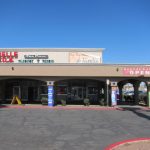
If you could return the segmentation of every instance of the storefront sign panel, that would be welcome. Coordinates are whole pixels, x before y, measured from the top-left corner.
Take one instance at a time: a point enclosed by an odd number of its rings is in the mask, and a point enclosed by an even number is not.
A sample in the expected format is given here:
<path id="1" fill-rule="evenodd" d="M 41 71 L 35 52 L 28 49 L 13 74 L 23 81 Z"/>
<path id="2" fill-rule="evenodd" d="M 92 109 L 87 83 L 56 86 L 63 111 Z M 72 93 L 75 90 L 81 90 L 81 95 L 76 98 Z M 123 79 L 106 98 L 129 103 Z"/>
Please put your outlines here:
<path id="1" fill-rule="evenodd" d="M 45 64 L 62 63 L 101 63 L 101 59 L 100 52 L 29 52 L 13 51 L 15 52 L 9 51 L 11 52 L 5 51 L 0 51 L 0 63 L 9 63 L 33 64 Z"/>
<path id="2" fill-rule="evenodd" d="M 68 53 L 66 52 L 19 52 L 13 51 L 15 52 L 9 52 L 1 51 L 0 54 L 0 63 L 14 63 L 21 64 L 19 63 L 24 64 L 45 64 L 62 63 L 68 63 Z"/>
<path id="3" fill-rule="evenodd" d="M 101 63 L 100 52 L 70 52 L 69 55 L 69 62 L 72 63 Z"/>
<path id="4" fill-rule="evenodd" d="M 18 52 L 9 52 L 1 51 L 0 54 L 0 63 L 14 63 L 14 60 L 18 58 Z"/>
<path id="5" fill-rule="evenodd" d="M 130 75 L 128 76 L 136 75 L 140 76 L 145 75 L 150 75 L 150 66 L 145 66 L 147 67 L 127 67 L 123 68 L 123 75 Z"/>

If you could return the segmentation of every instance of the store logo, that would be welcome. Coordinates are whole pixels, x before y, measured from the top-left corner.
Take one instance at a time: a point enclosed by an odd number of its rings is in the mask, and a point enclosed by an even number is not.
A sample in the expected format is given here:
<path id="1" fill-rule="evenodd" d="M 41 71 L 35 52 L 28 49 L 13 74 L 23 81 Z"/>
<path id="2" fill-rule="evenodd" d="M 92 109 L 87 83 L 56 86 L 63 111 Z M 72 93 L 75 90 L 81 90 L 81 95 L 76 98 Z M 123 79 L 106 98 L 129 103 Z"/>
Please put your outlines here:
<path id="1" fill-rule="evenodd" d="M 0 54 L 0 63 L 13 63 L 15 58 L 18 58 L 18 52 L 9 52 L 1 51 Z"/>

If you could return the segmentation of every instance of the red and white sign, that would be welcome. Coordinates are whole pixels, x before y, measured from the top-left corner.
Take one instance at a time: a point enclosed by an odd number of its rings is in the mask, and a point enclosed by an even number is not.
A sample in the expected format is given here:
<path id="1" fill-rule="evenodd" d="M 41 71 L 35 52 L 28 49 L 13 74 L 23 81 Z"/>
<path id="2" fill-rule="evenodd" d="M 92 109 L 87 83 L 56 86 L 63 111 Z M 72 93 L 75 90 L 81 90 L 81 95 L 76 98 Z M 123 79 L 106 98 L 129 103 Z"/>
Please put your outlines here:
<path id="1" fill-rule="evenodd" d="M 0 54 L 0 62 L 3 63 L 10 63 L 14 62 L 14 59 L 17 58 L 18 58 L 18 52 L 9 52 L 1 51 Z"/>
<path id="2" fill-rule="evenodd" d="M 58 52 L 52 51 L 16 51 L 0 51 L 0 65 L 1 63 L 5 64 L 9 63 L 18 64 L 45 64 L 62 63 L 102 63 L 101 54 L 101 52 L 76 52 L 62 51 Z"/>
<path id="3" fill-rule="evenodd" d="M 124 67 L 123 70 L 123 75 L 140 75 L 138 76 L 143 75 L 150 75 L 150 66 L 146 66 L 144 67 Z"/>

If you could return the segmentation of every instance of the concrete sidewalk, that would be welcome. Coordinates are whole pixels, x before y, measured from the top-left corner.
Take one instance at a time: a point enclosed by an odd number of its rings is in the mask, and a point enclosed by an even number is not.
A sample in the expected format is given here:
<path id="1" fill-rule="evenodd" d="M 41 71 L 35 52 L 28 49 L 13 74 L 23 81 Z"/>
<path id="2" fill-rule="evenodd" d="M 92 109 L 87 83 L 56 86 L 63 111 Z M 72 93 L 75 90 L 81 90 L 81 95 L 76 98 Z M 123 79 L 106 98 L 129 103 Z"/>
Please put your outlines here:
<path id="1" fill-rule="evenodd" d="M 7 104 L 3 104 L 5 105 L 0 105 L 0 108 L 16 108 L 31 109 L 29 108 L 34 109 L 34 108 L 37 109 L 35 108 L 42 109 L 55 109 L 53 110 L 57 109 L 55 110 L 59 109 L 62 110 L 60 109 L 65 110 L 72 110 L 70 109 L 77 110 L 123 110 L 127 108 L 138 108 L 144 110 L 150 110 L 150 108 L 148 107 L 136 105 L 135 106 L 125 105 L 117 105 L 113 107 L 106 106 L 92 105 L 88 106 L 80 105 L 65 105 L 67 106 L 58 105 L 53 107 L 45 105 L 37 104 L 27 104 L 17 105 Z"/>
<path id="2" fill-rule="evenodd" d="M 28 104 L 23 105 L 25 104 L 21 105 L 0 105 L 0 108 L 16 108 L 27 109 L 31 109 L 29 108 L 34 109 L 34 108 L 37 109 L 35 108 L 40 109 L 51 109 L 55 110 L 55 109 L 57 110 L 58 109 L 62 110 L 60 109 L 65 110 L 72 110 L 70 109 L 75 110 L 117 110 L 120 108 L 116 106 L 117 107 L 109 107 L 105 106 L 93 105 L 88 106 L 80 105 L 68 105 L 64 106 L 58 105 L 53 107 L 45 105 L 42 105 Z"/>

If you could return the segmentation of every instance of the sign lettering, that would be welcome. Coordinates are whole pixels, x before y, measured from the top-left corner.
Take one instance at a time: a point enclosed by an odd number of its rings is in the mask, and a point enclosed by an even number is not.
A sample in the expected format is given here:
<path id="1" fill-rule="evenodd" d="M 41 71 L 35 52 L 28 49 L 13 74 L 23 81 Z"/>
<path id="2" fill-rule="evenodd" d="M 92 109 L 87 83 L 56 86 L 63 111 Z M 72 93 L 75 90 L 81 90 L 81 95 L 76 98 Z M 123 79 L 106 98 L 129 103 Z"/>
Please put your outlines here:
<path id="1" fill-rule="evenodd" d="M 0 52 L 0 63 L 13 63 L 15 58 L 18 58 L 18 52 L 7 52 L 4 51 Z"/>
<path id="2" fill-rule="evenodd" d="M 150 75 L 150 66 L 146 66 L 148 67 L 127 67 L 123 68 L 123 75 L 140 75 L 138 76 L 143 75 Z"/>

